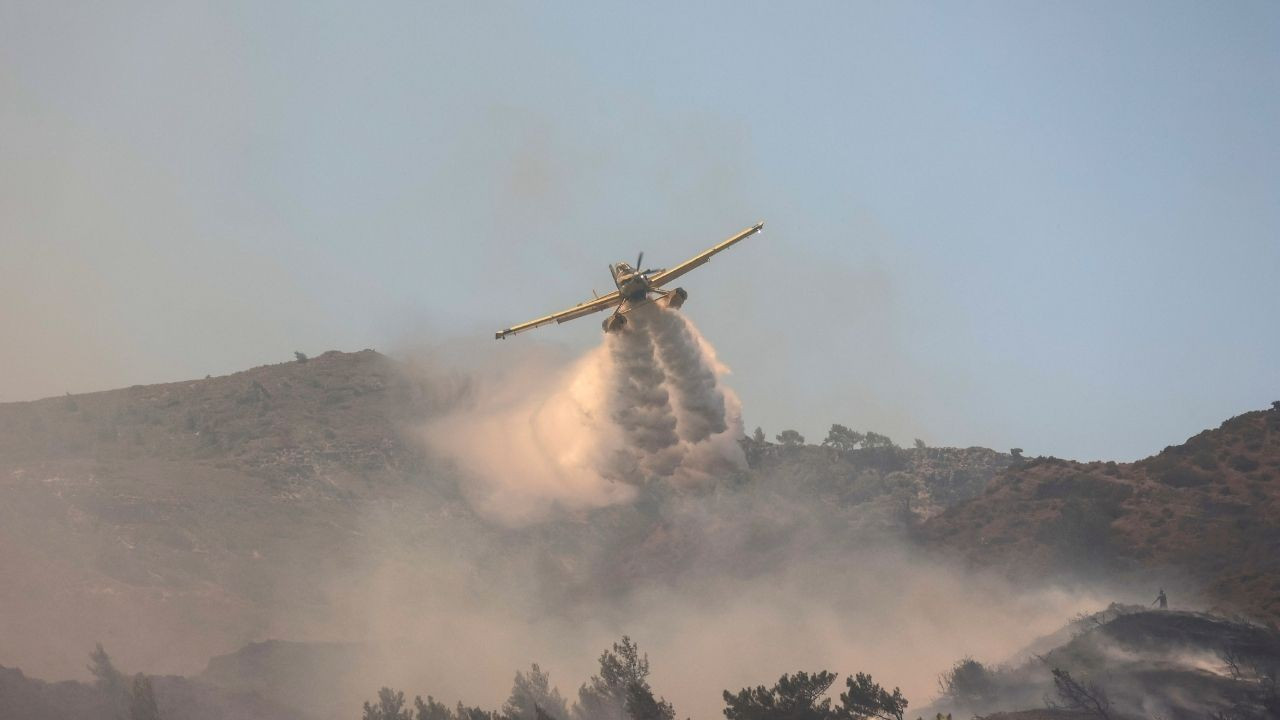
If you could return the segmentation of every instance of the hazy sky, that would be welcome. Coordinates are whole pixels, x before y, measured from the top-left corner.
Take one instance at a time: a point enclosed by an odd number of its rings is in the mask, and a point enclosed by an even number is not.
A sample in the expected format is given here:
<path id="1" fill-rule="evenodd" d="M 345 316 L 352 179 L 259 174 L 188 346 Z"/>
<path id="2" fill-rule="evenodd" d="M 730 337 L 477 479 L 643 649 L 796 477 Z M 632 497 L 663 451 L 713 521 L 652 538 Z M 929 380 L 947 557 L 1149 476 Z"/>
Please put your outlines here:
<path id="1" fill-rule="evenodd" d="M 760 219 L 767 231 L 684 279 L 688 312 L 732 369 L 749 427 L 796 428 L 818 440 L 832 421 L 938 444 L 981 444 L 1077 458 L 1136 458 L 1280 396 L 1280 5 L 1273 3 L 837 3 L 523 4 L 355 3 L 67 4 L 0 0 L 0 401 L 220 374 L 328 349 L 458 346 L 491 358 L 550 343 L 578 352 L 599 343 L 598 316 L 494 343 L 492 331 L 610 290 L 606 264 L 644 251 L 653 265 L 669 265 Z"/>

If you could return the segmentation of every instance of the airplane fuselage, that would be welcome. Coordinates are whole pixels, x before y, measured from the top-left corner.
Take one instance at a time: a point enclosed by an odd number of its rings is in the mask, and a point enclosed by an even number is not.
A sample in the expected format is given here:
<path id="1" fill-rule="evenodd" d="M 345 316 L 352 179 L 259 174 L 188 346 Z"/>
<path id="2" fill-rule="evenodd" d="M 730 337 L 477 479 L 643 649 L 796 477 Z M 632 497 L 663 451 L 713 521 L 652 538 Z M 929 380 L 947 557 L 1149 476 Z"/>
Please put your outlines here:
<path id="1" fill-rule="evenodd" d="M 652 288 L 649 278 L 644 274 L 637 272 L 624 262 L 613 265 L 611 269 L 616 287 L 623 298 L 634 301 L 642 301 L 646 299 Z"/>
<path id="2" fill-rule="evenodd" d="M 651 288 L 646 278 L 640 276 L 627 279 L 618 283 L 618 288 L 623 297 L 629 300 L 645 300 Z"/>

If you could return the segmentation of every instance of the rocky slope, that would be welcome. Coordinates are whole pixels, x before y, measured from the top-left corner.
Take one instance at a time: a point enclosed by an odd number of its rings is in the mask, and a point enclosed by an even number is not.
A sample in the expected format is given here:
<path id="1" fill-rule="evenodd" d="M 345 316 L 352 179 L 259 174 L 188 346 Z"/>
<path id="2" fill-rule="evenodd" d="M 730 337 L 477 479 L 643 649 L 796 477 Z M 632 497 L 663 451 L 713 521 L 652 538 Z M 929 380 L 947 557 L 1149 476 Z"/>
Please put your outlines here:
<path id="1" fill-rule="evenodd" d="M 260 367 L 231 376 L 0 405 L 0 614 L 0 660 L 46 677 L 82 675 L 82 659 L 94 641 L 101 641 L 131 667 L 195 671 L 211 656 L 262 636 L 299 634 L 324 615 L 322 576 L 353 565 L 365 550 L 364 518 L 381 507 L 411 497 L 434 513 L 460 502 L 421 484 L 423 459 L 403 433 L 408 417 L 430 400 L 386 357 L 367 351 L 353 354 L 330 353 L 306 362 Z"/>
<path id="2" fill-rule="evenodd" d="M 975 563 L 1007 567 L 1026 576 L 1044 577 L 1059 574 L 1097 575 L 1106 572 L 1148 572 L 1155 581 L 1162 577 L 1220 607 L 1268 621 L 1280 621 L 1280 407 L 1246 413 L 1137 463 L 1092 462 L 1080 463 L 1047 457 L 1021 461 L 998 476 L 982 495 L 956 506 L 926 522 L 921 535 L 934 546 L 955 549 Z"/>

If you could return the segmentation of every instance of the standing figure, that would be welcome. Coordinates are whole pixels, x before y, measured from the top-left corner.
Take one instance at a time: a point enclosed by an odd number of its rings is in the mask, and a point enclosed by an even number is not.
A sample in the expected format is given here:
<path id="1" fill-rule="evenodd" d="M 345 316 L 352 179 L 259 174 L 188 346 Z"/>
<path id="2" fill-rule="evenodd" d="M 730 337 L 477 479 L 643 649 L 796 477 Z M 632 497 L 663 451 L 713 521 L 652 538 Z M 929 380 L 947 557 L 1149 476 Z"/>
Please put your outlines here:
<path id="1" fill-rule="evenodd" d="M 1156 598 L 1153 602 L 1152 605 L 1158 604 L 1159 609 L 1167 609 L 1167 597 L 1163 588 L 1161 588 Z"/>

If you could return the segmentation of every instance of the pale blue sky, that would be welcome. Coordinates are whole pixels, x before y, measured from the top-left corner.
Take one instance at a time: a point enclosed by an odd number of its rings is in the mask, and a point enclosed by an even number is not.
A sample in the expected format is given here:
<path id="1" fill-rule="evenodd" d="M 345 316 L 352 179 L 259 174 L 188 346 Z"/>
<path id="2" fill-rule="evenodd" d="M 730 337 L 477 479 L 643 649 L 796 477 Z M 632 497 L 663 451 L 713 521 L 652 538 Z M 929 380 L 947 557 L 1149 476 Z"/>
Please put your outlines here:
<path id="1" fill-rule="evenodd" d="M 0 0 L 0 401 L 216 374 L 289 358 L 291 352 L 449 344 L 493 357 L 548 343 L 578 352 L 599 342 L 599 323 L 592 318 L 495 343 L 493 330 L 579 301 L 609 286 L 605 265 L 644 250 L 652 264 L 671 264 L 760 219 L 767 232 L 685 278 L 689 313 L 731 368 L 748 424 L 820 437 L 832 421 L 938 444 L 980 444 L 1078 458 L 1136 459 L 1234 414 L 1280 399 L 1280 11 L 1277 3 L 1006 3 L 610 4 L 262 3 L 78 5 Z"/>

